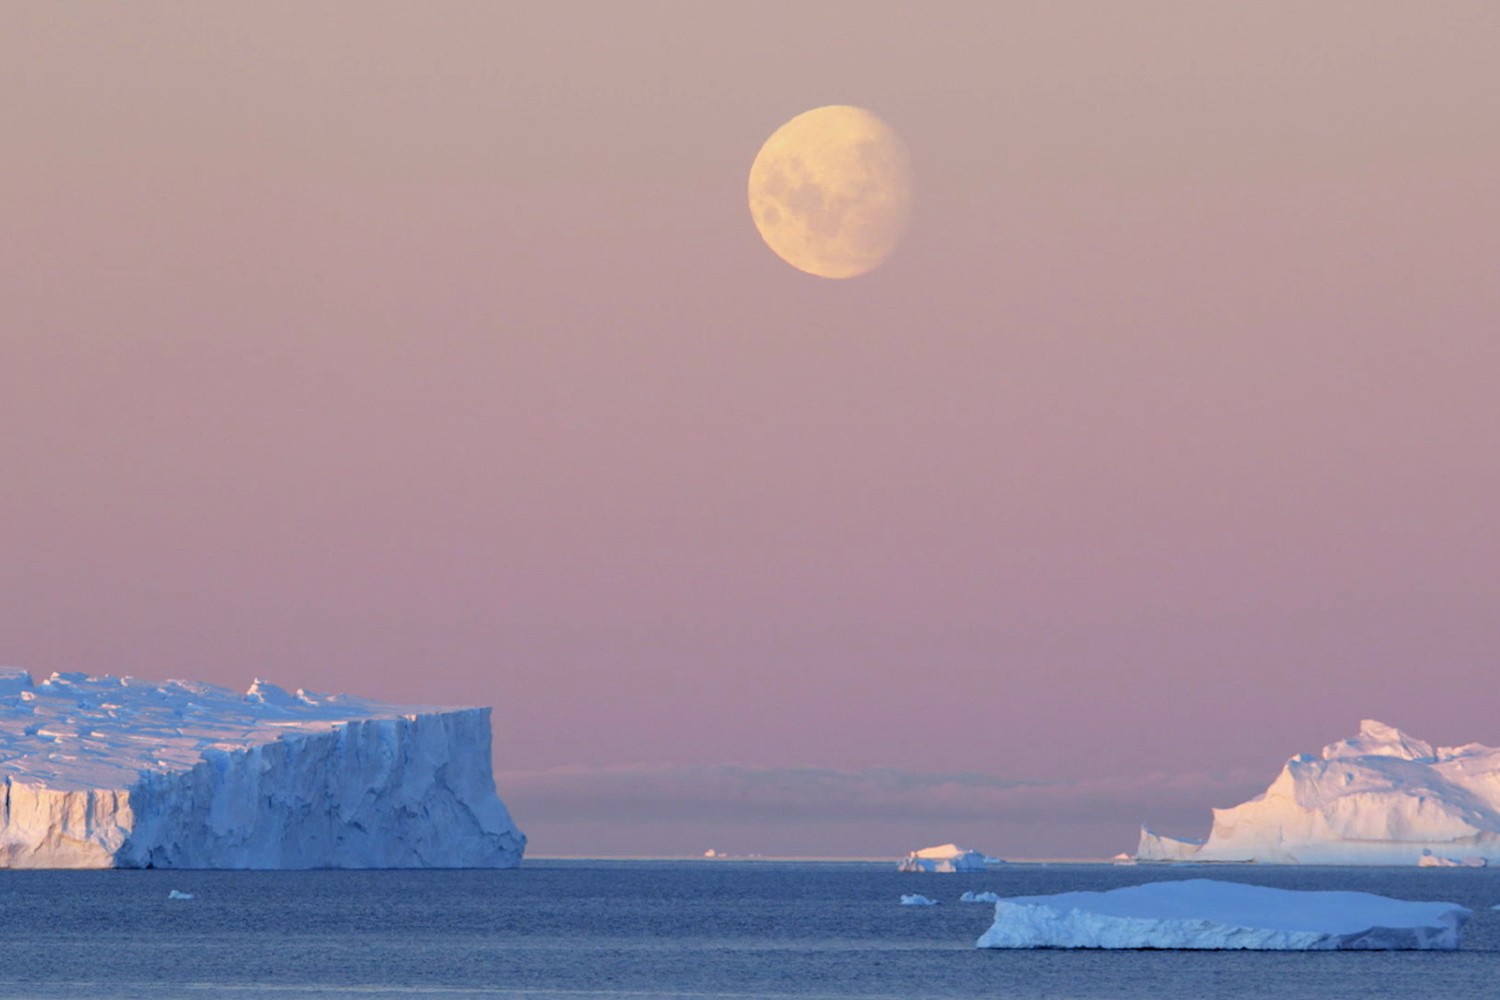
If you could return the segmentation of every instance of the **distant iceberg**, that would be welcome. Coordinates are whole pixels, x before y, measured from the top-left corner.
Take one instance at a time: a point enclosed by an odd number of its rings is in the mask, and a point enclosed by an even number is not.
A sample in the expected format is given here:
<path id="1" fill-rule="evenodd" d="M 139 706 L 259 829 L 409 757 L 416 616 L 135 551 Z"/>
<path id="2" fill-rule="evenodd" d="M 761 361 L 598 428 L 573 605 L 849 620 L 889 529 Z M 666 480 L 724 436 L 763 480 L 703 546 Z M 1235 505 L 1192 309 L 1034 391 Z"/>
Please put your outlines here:
<path id="1" fill-rule="evenodd" d="M 1485 858 L 1476 856 L 1457 858 L 1438 856 L 1426 850 L 1417 862 L 1420 867 L 1471 868 L 1480 868 L 1487 867 L 1488 863 Z"/>
<path id="2" fill-rule="evenodd" d="M 898 870 L 906 872 L 947 873 L 985 870 L 987 856 L 980 852 L 950 843 L 914 851 L 898 863 Z"/>
<path id="3" fill-rule="evenodd" d="M 984 892 L 976 893 L 972 891 L 965 891 L 960 898 L 960 902 L 967 903 L 998 903 L 1001 897 L 997 894 L 993 892 Z"/>
<path id="4" fill-rule="evenodd" d="M 1142 884 L 1104 892 L 1082 892 L 1007 898 L 996 904 L 995 924 L 976 942 L 979 948 L 1061 948 L 1231 950 L 1455 950 L 1460 944 L 1462 927 L 1471 914 L 1467 908 L 1450 903 L 1405 901 L 1367 893 L 1297 891 L 1203 879 Z"/>
<path id="5" fill-rule="evenodd" d="M 1319 755 L 1303 754 L 1291 758 L 1265 793 L 1232 808 L 1214 810 L 1213 828 L 1205 842 L 1165 836 L 1143 826 L 1136 855 L 1140 860 L 1333 864 L 1443 865 L 1443 859 L 1459 859 L 1462 865 L 1500 861 L 1500 750 L 1474 743 L 1450 748 L 1433 746 L 1377 721 L 1365 720 L 1357 736 L 1326 746 Z"/>
<path id="6" fill-rule="evenodd" d="M 907 906 L 929 906 L 938 905 L 938 901 L 932 899 L 920 894 L 902 894 L 900 898 L 900 905 Z"/>
<path id="7" fill-rule="evenodd" d="M 171 889 L 167 898 L 170 900 L 193 900 L 195 895 L 175 889 Z"/>

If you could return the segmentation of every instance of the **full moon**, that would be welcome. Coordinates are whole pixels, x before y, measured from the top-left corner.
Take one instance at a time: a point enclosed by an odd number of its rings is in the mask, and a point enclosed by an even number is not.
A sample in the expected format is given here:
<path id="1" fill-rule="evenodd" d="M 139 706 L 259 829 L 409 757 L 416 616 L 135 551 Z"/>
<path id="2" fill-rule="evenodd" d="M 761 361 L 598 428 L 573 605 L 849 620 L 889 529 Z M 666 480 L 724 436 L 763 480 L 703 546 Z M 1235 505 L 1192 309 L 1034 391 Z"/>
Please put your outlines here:
<path id="1" fill-rule="evenodd" d="M 892 254 L 905 231 L 910 211 L 912 186 L 909 151 L 900 136 L 872 112 L 854 106 L 834 105 L 810 110 L 788 121 L 767 139 L 751 166 L 748 188 L 750 214 L 760 234 L 772 251 L 795 268 L 825 278 L 850 278 L 873 270 Z"/>

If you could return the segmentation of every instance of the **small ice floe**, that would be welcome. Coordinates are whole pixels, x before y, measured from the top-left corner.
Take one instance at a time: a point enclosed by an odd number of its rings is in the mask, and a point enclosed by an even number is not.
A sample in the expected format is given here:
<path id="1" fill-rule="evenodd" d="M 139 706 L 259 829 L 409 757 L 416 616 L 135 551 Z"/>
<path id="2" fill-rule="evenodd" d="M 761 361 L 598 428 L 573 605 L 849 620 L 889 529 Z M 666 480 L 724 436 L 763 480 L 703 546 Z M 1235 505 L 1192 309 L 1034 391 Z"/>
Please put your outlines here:
<path id="1" fill-rule="evenodd" d="M 960 898 L 960 902 L 967 903 L 998 903 L 1000 898 L 995 892 L 986 892 L 976 893 L 972 891 L 965 891 Z"/>
<path id="2" fill-rule="evenodd" d="M 929 898 L 920 894 L 903 894 L 900 898 L 900 905 L 907 906 L 930 906 L 937 905 L 938 901 Z"/>
<path id="3" fill-rule="evenodd" d="M 1102 892 L 1074 892 L 1046 896 L 1010 897 L 997 904 L 994 925 L 976 942 L 980 948 L 1053 948 L 1263 950 L 1454 950 L 1459 946 L 1462 927 L 1471 911 L 1447 902 L 1412 902 L 1361 892 L 1339 891 L 1296 891 L 1212 880 L 1197 879 L 1143 884 Z"/>
<path id="4" fill-rule="evenodd" d="M 194 895 L 190 893 L 184 892 L 175 889 L 171 889 L 167 898 L 170 900 L 190 900 L 194 899 Z"/>
<path id="5" fill-rule="evenodd" d="M 1491 907 L 1492 912 L 1493 911 L 1500 911 L 1500 904 L 1498 904 Z"/>

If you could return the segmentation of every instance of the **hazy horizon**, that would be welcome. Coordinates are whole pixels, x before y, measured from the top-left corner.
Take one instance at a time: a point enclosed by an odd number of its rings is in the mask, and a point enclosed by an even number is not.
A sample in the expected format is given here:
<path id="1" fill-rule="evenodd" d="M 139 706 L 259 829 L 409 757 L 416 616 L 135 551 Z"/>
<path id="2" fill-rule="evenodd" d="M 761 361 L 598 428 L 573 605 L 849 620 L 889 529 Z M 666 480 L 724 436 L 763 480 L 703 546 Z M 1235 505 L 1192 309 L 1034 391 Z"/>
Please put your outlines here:
<path id="1" fill-rule="evenodd" d="M 1211 813 L 1264 789 L 1290 754 L 1317 750 L 1375 717 L 1436 743 L 1500 742 L 1487 691 L 1500 661 L 1500 391 L 1499 5 L 1479 2 L 845 4 L 92 3 L 0 1 L 0 608 L 0 663 L 28 669 L 194 678 L 243 689 L 254 678 L 399 702 L 492 705 L 499 789 L 538 854 L 699 852 L 890 856 L 952 840 L 1001 856 L 1106 856 L 1133 849 L 1137 824 L 1202 835 Z M 809 277 L 769 253 L 748 215 L 745 180 L 760 144 L 793 115 L 834 102 L 870 108 L 910 147 L 914 194 L 906 239 L 879 269 L 844 282 Z"/>

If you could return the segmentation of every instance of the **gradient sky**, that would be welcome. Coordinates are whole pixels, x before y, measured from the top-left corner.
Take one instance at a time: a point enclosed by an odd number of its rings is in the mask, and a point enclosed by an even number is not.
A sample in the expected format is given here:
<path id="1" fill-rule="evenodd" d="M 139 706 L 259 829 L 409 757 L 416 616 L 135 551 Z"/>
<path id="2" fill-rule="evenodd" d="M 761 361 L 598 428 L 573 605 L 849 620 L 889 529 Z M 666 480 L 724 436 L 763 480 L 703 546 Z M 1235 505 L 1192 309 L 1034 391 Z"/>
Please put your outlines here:
<path id="1" fill-rule="evenodd" d="M 1002 856 L 1103 855 L 1132 848 L 1141 819 L 1184 834 L 1269 782 L 1283 760 L 1381 719 L 1439 743 L 1500 742 L 1493 692 L 1500 665 L 1500 6 L 1492 2 L 1028 3 L 81 3 L 0 1 L 0 664 L 248 684 L 253 677 L 398 701 L 493 705 L 500 788 L 539 855 L 739 852 L 886 856 L 953 839 Z M 917 189 L 908 239 L 881 269 L 843 283 L 802 275 L 767 252 L 747 215 L 744 180 L 760 142 L 792 115 L 831 102 L 871 108 L 911 145 Z"/>

